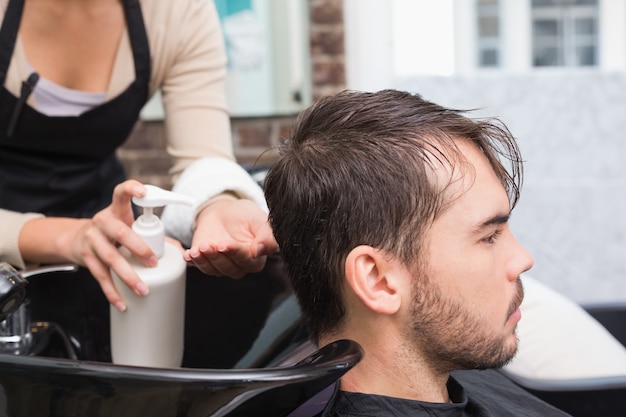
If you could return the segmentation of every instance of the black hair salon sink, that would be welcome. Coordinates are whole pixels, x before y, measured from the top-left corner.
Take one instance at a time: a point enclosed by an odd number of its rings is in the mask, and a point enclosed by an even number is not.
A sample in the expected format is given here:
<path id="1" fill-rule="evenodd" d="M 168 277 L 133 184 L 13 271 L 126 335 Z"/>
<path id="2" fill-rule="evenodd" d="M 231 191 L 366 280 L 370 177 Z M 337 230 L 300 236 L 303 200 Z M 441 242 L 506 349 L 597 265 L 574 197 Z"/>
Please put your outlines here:
<path id="1" fill-rule="evenodd" d="M 279 256 L 271 256 L 263 272 L 237 280 L 221 277 L 208 277 L 192 268 L 188 269 L 185 328 L 185 348 L 182 368 L 167 369 L 112 365 L 109 343 L 109 307 L 97 283 L 84 268 L 72 273 L 60 272 L 33 277 L 28 285 L 27 297 L 32 325 L 47 326 L 35 339 L 45 334 L 30 354 L 0 354 L 0 416 L 20 417 L 25 416 L 202 416 L 287 415 L 300 404 L 335 381 L 361 359 L 361 349 L 353 342 L 339 341 L 309 355 L 289 355 L 307 339 L 300 325 L 298 308 L 285 275 Z"/>

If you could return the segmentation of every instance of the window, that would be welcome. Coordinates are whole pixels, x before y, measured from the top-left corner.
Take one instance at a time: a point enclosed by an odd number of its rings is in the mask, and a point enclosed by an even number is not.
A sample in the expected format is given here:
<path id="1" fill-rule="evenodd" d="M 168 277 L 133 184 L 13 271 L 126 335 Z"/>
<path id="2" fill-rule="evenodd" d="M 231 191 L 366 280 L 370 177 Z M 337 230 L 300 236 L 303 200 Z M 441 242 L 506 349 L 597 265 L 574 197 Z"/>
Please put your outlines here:
<path id="1" fill-rule="evenodd" d="M 533 60 L 533 66 L 592 66 L 597 65 L 598 41 L 598 0 L 532 0 Z"/>
<path id="2" fill-rule="evenodd" d="M 497 67 L 501 65 L 500 40 L 500 24 L 498 0 L 477 0 L 478 36 L 478 62 L 480 67 Z"/>

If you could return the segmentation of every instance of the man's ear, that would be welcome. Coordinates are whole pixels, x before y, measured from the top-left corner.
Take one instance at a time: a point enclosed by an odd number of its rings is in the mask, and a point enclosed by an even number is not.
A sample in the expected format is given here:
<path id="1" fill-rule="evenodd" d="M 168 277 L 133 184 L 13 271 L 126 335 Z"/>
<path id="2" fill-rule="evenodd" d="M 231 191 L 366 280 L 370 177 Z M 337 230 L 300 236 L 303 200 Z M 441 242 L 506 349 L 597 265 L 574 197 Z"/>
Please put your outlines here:
<path id="1" fill-rule="evenodd" d="M 382 314 L 395 314 L 400 308 L 401 304 L 400 277 L 393 273 L 394 269 L 390 260 L 386 259 L 387 253 L 369 246 L 363 245 L 354 248 L 348 255 L 345 264 L 345 273 L 347 283 L 354 293 L 370 310 Z"/>

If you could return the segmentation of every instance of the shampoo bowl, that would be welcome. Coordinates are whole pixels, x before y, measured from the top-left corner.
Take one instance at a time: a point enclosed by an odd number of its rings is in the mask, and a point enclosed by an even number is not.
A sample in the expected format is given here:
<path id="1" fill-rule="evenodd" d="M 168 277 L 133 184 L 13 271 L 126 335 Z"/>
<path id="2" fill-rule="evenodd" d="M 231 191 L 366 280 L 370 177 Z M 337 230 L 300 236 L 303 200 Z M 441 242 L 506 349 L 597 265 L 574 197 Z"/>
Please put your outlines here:
<path id="1" fill-rule="evenodd" d="M 110 355 L 109 306 L 97 283 L 85 268 L 72 273 L 54 273 L 28 279 L 27 300 L 32 324 L 53 323 L 60 330 L 52 334 L 45 347 L 29 354 L 0 354 L 0 417 L 45 416 L 63 417 L 96 416 L 210 416 L 285 415 L 312 396 L 333 383 L 360 360 L 361 348 L 351 341 L 339 341 L 309 355 L 294 352 L 307 338 L 300 321 L 300 312 L 285 274 L 280 256 L 269 256 L 264 271 L 236 280 L 223 277 L 207 277 L 193 268 L 188 268 L 185 313 L 185 349 L 182 367 L 169 369 L 112 365 Z"/>
<path id="2" fill-rule="evenodd" d="M 280 368 L 216 370 L 142 368 L 72 360 L 22 356 L 0 355 L 0 415 L 7 416 L 93 417 L 158 415 L 163 416 L 285 416 L 314 395 L 333 383 L 361 359 L 362 350 L 354 341 L 340 340 L 324 347 L 295 364 Z"/>

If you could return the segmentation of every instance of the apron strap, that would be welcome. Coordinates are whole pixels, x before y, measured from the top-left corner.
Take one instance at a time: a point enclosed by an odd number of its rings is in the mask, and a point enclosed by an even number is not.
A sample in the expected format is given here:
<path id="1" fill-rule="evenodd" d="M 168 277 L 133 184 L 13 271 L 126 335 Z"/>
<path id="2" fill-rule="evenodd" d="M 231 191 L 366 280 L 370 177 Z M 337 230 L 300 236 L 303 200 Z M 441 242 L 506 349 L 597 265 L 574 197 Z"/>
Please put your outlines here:
<path id="1" fill-rule="evenodd" d="M 126 15 L 127 27 L 134 57 L 135 67 L 135 73 L 136 79 L 141 79 L 150 80 L 151 62 L 149 44 L 139 0 L 126 0 L 124 9 Z"/>
<path id="2" fill-rule="evenodd" d="M 24 5 L 24 0 L 9 0 L 6 12 L 0 30 L 0 86 L 4 85 L 11 58 L 13 54 L 14 48 L 17 38 L 18 31 Z"/>

